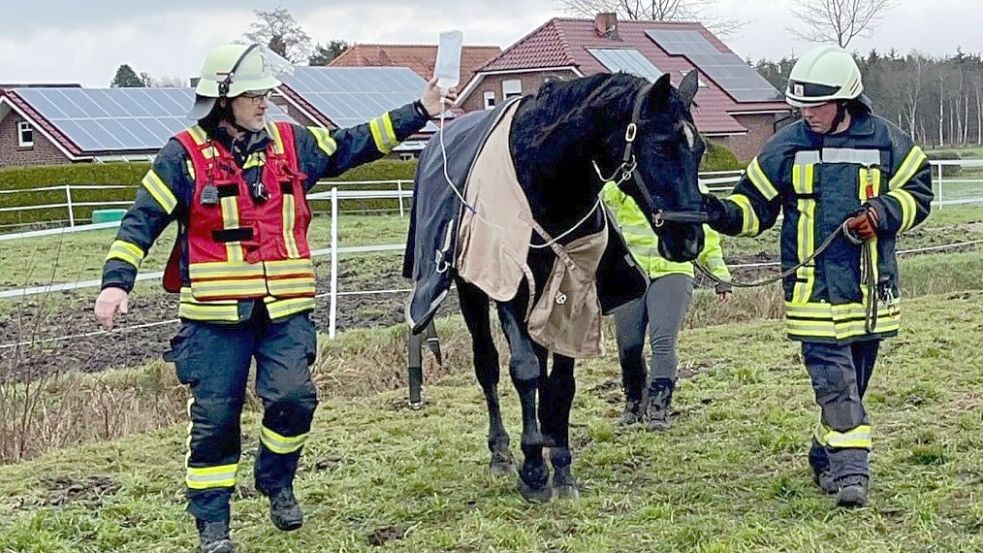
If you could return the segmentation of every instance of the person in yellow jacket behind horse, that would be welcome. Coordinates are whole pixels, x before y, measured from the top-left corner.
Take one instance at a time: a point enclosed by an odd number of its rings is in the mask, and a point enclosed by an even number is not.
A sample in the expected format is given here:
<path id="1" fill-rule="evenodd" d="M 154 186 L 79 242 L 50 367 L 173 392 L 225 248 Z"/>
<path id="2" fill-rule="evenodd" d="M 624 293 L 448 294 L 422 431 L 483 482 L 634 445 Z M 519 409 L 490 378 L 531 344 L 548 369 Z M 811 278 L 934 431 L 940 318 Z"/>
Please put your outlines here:
<path id="1" fill-rule="evenodd" d="M 689 263 L 670 262 L 659 255 L 657 238 L 644 215 L 632 198 L 621 191 L 612 181 L 603 189 L 603 200 L 612 212 L 634 258 L 651 279 L 645 295 L 615 311 L 616 338 L 626 401 L 625 410 L 618 421 L 624 426 L 647 420 L 649 430 L 667 430 L 670 425 L 669 417 L 677 376 L 678 354 L 678 336 L 692 300 L 694 281 L 693 266 Z M 719 234 L 704 225 L 705 245 L 699 256 L 699 262 L 721 280 L 730 281 L 730 273 L 722 255 Z M 652 354 L 648 370 L 645 365 L 643 351 L 646 328 L 649 332 Z M 730 285 L 718 284 L 715 289 L 721 302 L 727 300 L 731 293 Z"/>

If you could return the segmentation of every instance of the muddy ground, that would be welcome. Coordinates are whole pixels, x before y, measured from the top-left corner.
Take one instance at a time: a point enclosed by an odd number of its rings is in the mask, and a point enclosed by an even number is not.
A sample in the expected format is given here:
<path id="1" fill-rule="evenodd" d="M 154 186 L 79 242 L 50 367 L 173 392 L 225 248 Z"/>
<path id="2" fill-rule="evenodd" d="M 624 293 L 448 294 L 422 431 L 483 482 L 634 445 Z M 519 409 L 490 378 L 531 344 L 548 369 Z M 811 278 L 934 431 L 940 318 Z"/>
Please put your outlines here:
<path id="1" fill-rule="evenodd" d="M 101 332 L 92 315 L 93 288 L 63 293 L 58 303 L 45 305 L 43 296 L 33 296 L 20 303 L 13 316 L 0 317 L 0 381 L 62 372 L 73 369 L 91 373 L 113 368 L 138 367 L 161 356 L 177 329 L 177 298 L 163 293 L 134 297 L 130 304 L 130 313 L 119 320 L 120 329 L 111 333 Z M 372 295 L 339 296 L 337 328 L 341 332 L 354 328 L 396 325 L 403 322 L 406 292 Z M 410 284 L 399 274 L 399 264 L 394 259 L 392 265 L 382 264 L 344 270 L 339 275 L 339 290 L 406 289 Z M 776 267 L 733 269 L 734 277 L 742 281 L 756 280 L 776 274 Z M 318 299 L 313 317 L 321 332 L 328 332 L 329 300 L 323 297 Z M 774 256 L 759 254 L 728 259 L 730 265 L 773 262 Z M 458 312 L 458 300 L 453 290 L 441 308 L 442 316 Z M 319 279 L 318 290 L 322 293 L 330 289 L 327 277 Z M 8 347 L 13 344 L 32 340 L 41 346 Z M 699 286 L 709 287 L 710 283 L 701 277 Z"/>

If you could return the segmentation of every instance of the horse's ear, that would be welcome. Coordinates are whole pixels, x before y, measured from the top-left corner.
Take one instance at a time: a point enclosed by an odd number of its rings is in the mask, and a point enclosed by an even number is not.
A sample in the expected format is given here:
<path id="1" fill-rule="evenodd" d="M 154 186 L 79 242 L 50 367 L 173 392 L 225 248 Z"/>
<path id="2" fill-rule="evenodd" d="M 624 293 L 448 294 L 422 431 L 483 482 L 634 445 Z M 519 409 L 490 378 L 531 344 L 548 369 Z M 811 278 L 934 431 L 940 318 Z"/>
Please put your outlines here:
<path id="1" fill-rule="evenodd" d="M 664 109 L 668 104 L 670 96 L 671 86 L 670 75 L 666 72 L 654 82 L 649 92 L 648 101 L 652 109 L 657 110 Z"/>
<path id="2" fill-rule="evenodd" d="M 685 105 L 688 109 L 692 104 L 693 100 L 698 90 L 699 80 L 698 71 L 695 69 L 686 74 L 678 88 L 679 94 Z"/>

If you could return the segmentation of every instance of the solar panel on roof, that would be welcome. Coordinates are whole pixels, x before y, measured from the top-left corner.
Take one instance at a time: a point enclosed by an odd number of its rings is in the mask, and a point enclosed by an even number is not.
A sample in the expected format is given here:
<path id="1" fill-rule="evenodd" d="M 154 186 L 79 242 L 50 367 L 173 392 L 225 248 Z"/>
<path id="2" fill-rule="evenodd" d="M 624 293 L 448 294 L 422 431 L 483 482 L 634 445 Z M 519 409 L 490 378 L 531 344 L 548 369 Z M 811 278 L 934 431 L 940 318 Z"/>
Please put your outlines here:
<path id="1" fill-rule="evenodd" d="M 185 116 L 194 101 L 194 90 L 190 88 L 115 88 L 111 89 L 55 88 L 19 88 L 14 91 L 82 150 L 103 152 L 140 150 L 147 151 L 157 150 L 172 136 L 192 124 Z M 267 116 L 273 121 L 287 121 L 291 120 L 279 107 L 271 103 Z"/>
<path id="2" fill-rule="evenodd" d="M 594 57 L 606 68 L 611 72 L 623 72 L 647 79 L 653 82 L 660 77 L 663 73 L 636 49 L 594 49 L 588 48 L 588 52 Z"/>
<path id="3" fill-rule="evenodd" d="M 669 54 L 685 56 L 704 73 L 738 102 L 760 102 L 781 100 L 781 94 L 766 80 L 737 55 L 730 53 L 722 52 L 697 30 L 664 30 L 646 30 L 647 35 Z"/>
<path id="4" fill-rule="evenodd" d="M 401 67 L 296 67 L 293 75 L 283 76 L 284 84 L 299 95 L 338 127 L 349 127 L 366 122 L 388 111 L 395 109 L 419 99 L 426 85 L 425 81 L 410 69 Z"/>

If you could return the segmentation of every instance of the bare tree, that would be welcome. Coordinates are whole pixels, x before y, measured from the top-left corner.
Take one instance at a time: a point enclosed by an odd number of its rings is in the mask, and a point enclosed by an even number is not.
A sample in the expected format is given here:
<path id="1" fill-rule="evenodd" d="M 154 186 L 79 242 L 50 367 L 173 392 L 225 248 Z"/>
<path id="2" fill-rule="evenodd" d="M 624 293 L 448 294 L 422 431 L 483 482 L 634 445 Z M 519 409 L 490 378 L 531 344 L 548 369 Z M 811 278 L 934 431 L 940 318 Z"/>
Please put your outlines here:
<path id="1" fill-rule="evenodd" d="M 721 18 L 713 14 L 713 8 L 717 2 L 713 0 L 557 0 L 557 4 L 565 11 L 570 14 L 583 17 L 593 17 L 599 13 L 613 12 L 628 20 L 677 21 L 698 21 L 717 35 L 726 36 L 734 34 L 747 23 L 741 20 Z"/>
<path id="2" fill-rule="evenodd" d="M 251 31 L 244 34 L 245 38 L 251 41 L 266 45 L 274 52 L 294 63 L 307 61 L 312 51 L 310 36 L 299 25 L 287 9 L 279 7 L 271 11 L 253 10 L 258 20 L 251 23 Z"/>
<path id="3" fill-rule="evenodd" d="M 791 11 L 802 24 L 802 28 L 789 28 L 790 32 L 806 41 L 822 43 L 834 43 L 845 49 L 855 37 L 869 37 L 877 27 L 877 23 L 884 13 L 898 5 L 898 0 L 793 0 Z"/>

